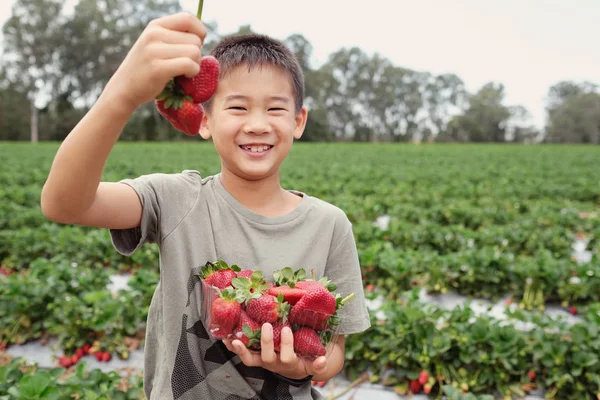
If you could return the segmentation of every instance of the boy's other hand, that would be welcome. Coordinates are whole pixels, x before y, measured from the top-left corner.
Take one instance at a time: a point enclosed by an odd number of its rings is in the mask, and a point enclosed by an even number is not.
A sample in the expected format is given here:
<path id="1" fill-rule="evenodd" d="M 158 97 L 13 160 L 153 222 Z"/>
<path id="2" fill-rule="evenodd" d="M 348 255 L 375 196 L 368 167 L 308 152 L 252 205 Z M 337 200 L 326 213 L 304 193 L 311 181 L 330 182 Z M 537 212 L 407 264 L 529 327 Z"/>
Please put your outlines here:
<path id="1" fill-rule="evenodd" d="M 223 340 L 225 346 L 231 351 L 239 355 L 241 360 L 245 365 L 262 367 L 285 377 L 292 379 L 302 379 L 308 376 L 316 376 L 321 374 L 326 371 L 327 363 L 327 358 L 323 355 L 313 360 L 309 360 L 299 356 L 295 353 L 293 343 L 293 333 L 289 327 L 283 327 L 281 334 L 281 341 L 279 355 L 274 351 L 273 332 L 271 324 L 266 323 L 262 325 L 261 334 L 261 353 L 251 351 L 239 340 Z"/>
<path id="2" fill-rule="evenodd" d="M 105 91 L 110 90 L 126 106 L 133 110 L 140 105 L 150 102 L 159 95 L 168 81 L 175 76 L 184 75 L 191 78 L 200 71 L 201 48 L 207 33 L 205 26 L 197 17 L 189 13 L 179 13 L 153 20 L 148 24 L 108 83 Z"/>

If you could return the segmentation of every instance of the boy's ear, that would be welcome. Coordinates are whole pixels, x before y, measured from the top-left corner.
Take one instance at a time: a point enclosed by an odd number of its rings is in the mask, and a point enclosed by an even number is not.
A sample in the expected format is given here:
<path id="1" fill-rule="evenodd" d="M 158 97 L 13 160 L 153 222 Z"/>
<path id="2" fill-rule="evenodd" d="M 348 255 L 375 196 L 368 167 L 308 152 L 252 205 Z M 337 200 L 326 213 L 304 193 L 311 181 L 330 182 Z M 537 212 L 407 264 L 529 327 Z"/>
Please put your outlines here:
<path id="1" fill-rule="evenodd" d="M 205 111 L 202 118 L 200 126 L 200 129 L 199 133 L 203 139 L 208 140 L 211 136 L 210 131 L 208 127 L 208 116 L 206 111 Z"/>
<path id="2" fill-rule="evenodd" d="M 303 106 L 301 110 L 297 113 L 295 118 L 296 126 L 295 130 L 294 131 L 294 138 L 297 140 L 301 138 L 305 128 L 307 121 L 308 112 L 306 106 Z"/>

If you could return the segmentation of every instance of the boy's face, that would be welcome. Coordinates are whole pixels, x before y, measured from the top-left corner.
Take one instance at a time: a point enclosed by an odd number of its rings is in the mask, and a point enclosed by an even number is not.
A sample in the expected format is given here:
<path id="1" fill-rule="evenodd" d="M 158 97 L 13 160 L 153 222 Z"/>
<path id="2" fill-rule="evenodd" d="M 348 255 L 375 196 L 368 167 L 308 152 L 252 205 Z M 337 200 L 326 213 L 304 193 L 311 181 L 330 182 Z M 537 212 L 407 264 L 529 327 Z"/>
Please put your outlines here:
<path id="1" fill-rule="evenodd" d="M 289 75 L 281 69 L 268 65 L 254 67 L 250 72 L 246 66 L 237 67 L 221 80 L 214 96 L 210 115 L 205 115 L 202 122 L 200 134 L 205 139 L 212 137 L 217 151 L 221 157 L 223 168 L 244 179 L 251 180 L 261 180 L 278 173 L 281 164 L 291 148 L 293 140 L 301 138 L 306 122 L 307 112 L 304 107 L 298 115 L 295 110 L 294 93 Z"/>

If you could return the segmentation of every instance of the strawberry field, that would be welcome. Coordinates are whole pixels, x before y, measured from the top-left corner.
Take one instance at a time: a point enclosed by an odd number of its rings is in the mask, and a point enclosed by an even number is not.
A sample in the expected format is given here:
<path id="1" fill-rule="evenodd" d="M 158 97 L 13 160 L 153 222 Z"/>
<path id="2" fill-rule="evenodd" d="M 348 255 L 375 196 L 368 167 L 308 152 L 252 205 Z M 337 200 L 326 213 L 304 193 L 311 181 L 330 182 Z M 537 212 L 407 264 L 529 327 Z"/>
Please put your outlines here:
<path id="1" fill-rule="evenodd" d="M 600 190 L 598 169 L 600 147 L 590 146 L 303 144 L 297 143 L 282 170 L 282 185 L 320 197 L 344 209 L 353 223 L 372 321 L 370 331 L 347 338 L 344 377 L 353 384 L 387 389 L 400 396 L 414 394 L 435 398 L 447 397 L 453 399 L 522 398 L 530 394 L 551 399 L 600 399 Z M 108 231 L 48 222 L 39 209 L 40 192 L 58 144 L 0 144 L 3 163 L 0 182 L 0 398 L 81 398 L 142 399 L 140 371 L 112 370 L 108 365 L 124 366 L 143 349 L 145 318 L 158 277 L 158 248 L 148 245 L 127 259 L 113 250 Z M 182 143 L 118 144 L 109 158 L 103 179 L 112 181 L 154 172 L 176 172 L 195 168 L 205 176 L 219 172 L 219 159 L 211 144 L 187 141 Z M 30 343 L 45 345 L 54 357 L 38 367 L 21 365 L 27 359 L 13 356 Z M 331 385 L 321 389 L 329 397 Z M 337 384 L 332 393 L 344 390 Z"/>

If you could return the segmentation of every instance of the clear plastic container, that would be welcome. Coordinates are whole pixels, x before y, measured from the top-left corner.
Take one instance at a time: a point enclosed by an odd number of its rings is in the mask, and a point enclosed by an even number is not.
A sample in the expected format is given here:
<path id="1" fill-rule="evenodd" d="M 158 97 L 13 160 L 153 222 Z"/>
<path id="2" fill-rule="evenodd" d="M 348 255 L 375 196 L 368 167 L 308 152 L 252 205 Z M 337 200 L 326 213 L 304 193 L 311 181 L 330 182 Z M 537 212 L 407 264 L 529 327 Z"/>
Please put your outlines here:
<path id="1" fill-rule="evenodd" d="M 260 334 L 261 324 L 251 319 L 246 313 L 246 304 L 233 301 L 239 305 L 239 311 L 225 313 L 219 312 L 224 306 L 220 294 L 220 289 L 210 285 L 201 280 L 202 300 L 200 313 L 205 327 L 211 338 L 216 340 L 231 339 L 240 339 L 251 351 L 260 352 Z M 329 357 L 334 347 L 334 339 L 339 330 L 339 319 L 336 314 L 332 318 L 328 315 L 310 310 L 304 310 L 300 313 L 292 311 L 295 305 L 290 305 L 289 311 L 286 316 L 287 321 L 286 326 L 290 326 L 294 335 L 294 347 L 297 355 L 309 359 L 313 359 L 319 356 Z M 282 319 L 273 322 L 275 341 L 275 351 L 278 352 L 277 341 L 278 332 L 283 323 Z M 294 314 L 292 323 L 289 318 Z"/>

